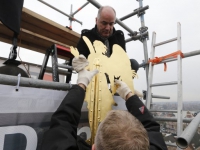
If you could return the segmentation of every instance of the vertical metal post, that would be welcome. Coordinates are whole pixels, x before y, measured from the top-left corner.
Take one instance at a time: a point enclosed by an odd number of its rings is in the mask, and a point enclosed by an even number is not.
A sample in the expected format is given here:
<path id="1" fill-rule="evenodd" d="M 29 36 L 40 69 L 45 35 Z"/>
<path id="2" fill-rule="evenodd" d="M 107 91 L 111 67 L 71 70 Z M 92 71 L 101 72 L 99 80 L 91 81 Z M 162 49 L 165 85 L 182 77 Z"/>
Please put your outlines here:
<path id="1" fill-rule="evenodd" d="M 82 9 L 87 5 L 90 3 L 88 2 L 87 2 L 79 8 L 78 7 L 78 11 L 77 9 L 74 13 L 70 14 L 73 16 Z"/>
<path id="2" fill-rule="evenodd" d="M 70 23 L 69 28 L 72 29 L 72 22 L 75 14 L 85 7 L 85 6 L 89 4 L 89 2 L 86 2 L 84 5 L 79 8 L 78 7 L 78 11 L 77 9 L 73 14 L 73 5 L 71 3 L 71 9 L 70 14 L 71 18 L 68 19 L 70 19 Z"/>
<path id="3" fill-rule="evenodd" d="M 73 5 L 71 4 L 70 16 L 73 17 L 72 13 Z M 72 19 L 70 19 L 70 23 L 69 28 L 72 29 Z"/>
<path id="4" fill-rule="evenodd" d="M 41 67 L 40 73 L 39 74 L 38 79 L 43 79 L 44 74 L 46 70 L 47 63 L 49 58 L 49 56 L 51 52 L 51 48 L 48 48 L 46 51 L 43 61 L 43 63 Z"/>
<path id="5" fill-rule="evenodd" d="M 68 69 L 69 74 L 66 75 L 66 83 L 70 83 L 72 74 L 72 70 L 70 70 Z M 72 58 L 70 58 L 68 65 L 71 66 L 72 66 Z"/>
<path id="6" fill-rule="evenodd" d="M 57 53 L 57 48 L 55 44 L 54 44 L 51 49 L 52 53 L 51 51 L 52 57 L 52 77 L 54 82 L 59 82 L 58 68 Z"/>
<path id="7" fill-rule="evenodd" d="M 146 106 L 149 110 L 150 109 L 152 100 L 152 96 L 151 92 L 152 94 L 152 89 L 151 85 L 153 80 L 153 73 L 154 65 L 153 67 L 152 62 L 150 62 L 149 65 L 148 80 L 147 89 L 147 93 Z M 156 40 L 156 34 L 157 33 L 153 32 L 152 37 L 151 52 L 150 57 L 151 59 L 154 58 L 155 54 L 155 45 L 154 47 Z"/>
<path id="8" fill-rule="evenodd" d="M 146 60 L 144 60 L 146 64 L 148 61 L 148 54 L 147 43 L 147 39 L 146 38 L 141 42 L 143 43 L 144 53 L 144 59 Z M 141 26 L 144 27 L 145 27 L 144 16 L 144 14 L 142 14 L 141 16 L 140 14 Z M 147 65 L 145 69 L 146 71 L 146 79 L 148 85 L 148 80 L 149 66 Z M 143 7 L 143 3 L 141 2 L 144 0 L 137 0 L 139 3 L 139 7 L 143 8 L 141 7 Z"/>
<path id="9" fill-rule="evenodd" d="M 74 21 L 75 21 L 81 24 L 82 26 L 82 24 L 83 23 L 78 20 L 74 18 L 60 10 L 51 5 L 47 3 L 42 0 L 37 0 L 39 1 L 53 9 L 59 12 L 68 17 Z"/>
<path id="10" fill-rule="evenodd" d="M 178 79 L 177 92 L 178 90 L 177 95 L 177 104 L 178 108 L 176 109 L 178 109 L 177 114 L 177 136 L 179 137 L 181 134 L 183 130 L 183 126 L 182 113 L 183 109 L 182 98 L 182 59 L 180 55 L 178 55 L 177 60 L 178 58 L 178 63 L 177 70 L 178 68 L 177 77 Z M 179 23 L 177 23 L 177 49 L 180 50 L 182 49 L 181 44 L 181 24 Z M 176 149 L 179 150 L 179 148 Z"/>

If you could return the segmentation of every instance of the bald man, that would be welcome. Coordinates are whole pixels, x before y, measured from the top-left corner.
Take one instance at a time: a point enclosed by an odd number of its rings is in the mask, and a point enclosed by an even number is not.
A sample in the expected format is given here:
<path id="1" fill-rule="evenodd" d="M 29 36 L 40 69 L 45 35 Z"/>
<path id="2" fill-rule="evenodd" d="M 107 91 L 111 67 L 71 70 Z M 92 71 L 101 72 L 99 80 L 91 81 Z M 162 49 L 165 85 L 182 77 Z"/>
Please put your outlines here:
<path id="1" fill-rule="evenodd" d="M 84 29 L 83 31 L 82 29 L 81 37 L 77 45 L 77 49 L 78 49 L 80 54 L 82 54 L 87 58 L 90 53 L 89 49 L 84 41 L 82 37 L 85 36 L 93 43 L 96 40 L 98 40 L 102 42 L 107 48 L 107 52 L 105 55 L 108 57 L 110 57 L 112 53 L 112 48 L 114 44 L 118 44 L 119 45 L 126 51 L 125 40 L 124 33 L 120 30 L 115 30 L 114 26 L 116 19 L 116 12 L 113 7 L 107 6 L 101 6 L 99 10 L 96 19 L 96 24 L 94 28 L 90 30 Z M 137 72 L 139 66 L 138 62 L 134 59 L 131 59 L 131 68 Z"/>

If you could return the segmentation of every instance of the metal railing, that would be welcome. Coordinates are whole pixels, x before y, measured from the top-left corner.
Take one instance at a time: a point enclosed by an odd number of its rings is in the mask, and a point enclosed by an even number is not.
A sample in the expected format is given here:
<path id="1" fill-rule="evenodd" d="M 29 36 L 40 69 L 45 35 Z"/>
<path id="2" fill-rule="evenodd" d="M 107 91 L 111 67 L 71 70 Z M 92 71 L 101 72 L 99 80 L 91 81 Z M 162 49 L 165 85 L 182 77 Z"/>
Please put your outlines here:
<path id="1" fill-rule="evenodd" d="M 20 81 L 19 86 L 27 87 L 40 88 L 50 89 L 57 90 L 69 90 L 71 86 L 70 84 L 57 82 L 46 81 L 37 79 L 30 78 L 20 77 Z M 11 85 L 16 86 L 18 82 L 18 76 L 13 76 L 0 74 L 0 83 L 4 85 Z"/>

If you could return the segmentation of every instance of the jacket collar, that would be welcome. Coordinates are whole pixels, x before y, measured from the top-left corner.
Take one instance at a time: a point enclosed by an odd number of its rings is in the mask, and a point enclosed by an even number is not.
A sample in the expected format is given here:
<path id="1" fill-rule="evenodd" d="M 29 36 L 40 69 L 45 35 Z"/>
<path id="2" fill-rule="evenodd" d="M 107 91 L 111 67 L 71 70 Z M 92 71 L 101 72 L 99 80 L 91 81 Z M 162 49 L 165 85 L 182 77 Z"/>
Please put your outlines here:
<path id="1" fill-rule="evenodd" d="M 101 38 L 104 42 L 106 39 L 100 36 L 98 32 L 97 27 L 97 25 L 95 25 L 95 27 L 93 29 L 93 33 L 97 35 L 99 37 L 100 37 L 100 40 Z M 113 26 L 113 31 L 112 35 L 107 38 L 107 39 L 111 37 L 115 34 L 116 31 L 114 27 Z"/>

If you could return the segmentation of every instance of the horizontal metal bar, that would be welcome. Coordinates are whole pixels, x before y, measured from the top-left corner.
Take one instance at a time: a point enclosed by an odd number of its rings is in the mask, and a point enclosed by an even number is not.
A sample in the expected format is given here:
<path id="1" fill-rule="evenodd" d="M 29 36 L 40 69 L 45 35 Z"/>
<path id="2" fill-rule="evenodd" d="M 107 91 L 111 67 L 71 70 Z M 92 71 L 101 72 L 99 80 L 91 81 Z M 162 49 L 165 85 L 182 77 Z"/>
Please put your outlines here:
<path id="1" fill-rule="evenodd" d="M 33 67 L 37 67 L 41 68 L 41 65 L 36 64 L 27 62 L 23 62 L 24 64 L 29 66 L 30 68 L 30 66 Z M 72 73 L 67 71 L 66 70 L 58 69 L 58 71 L 60 75 L 65 75 L 70 74 Z M 46 66 L 46 70 L 44 70 L 48 73 L 52 73 L 52 67 L 50 67 Z M 0 59 L 5 60 L 7 60 L 5 58 L 1 57 L 0 58 Z M 70 61 L 66 61 L 65 64 L 68 64 L 69 62 Z M 74 72 L 71 72 L 75 74 L 78 72 L 72 71 Z"/>
<path id="2" fill-rule="evenodd" d="M 157 98 L 166 99 L 170 99 L 170 97 L 165 96 L 153 95 L 152 94 L 152 98 Z"/>
<path id="3" fill-rule="evenodd" d="M 183 58 L 185 58 L 198 55 L 200 54 L 200 50 L 196 50 L 196 51 L 185 53 L 183 53 Z M 159 63 L 159 64 L 162 63 L 169 62 L 177 60 L 177 58 L 171 58 L 164 60 Z"/>
<path id="4" fill-rule="evenodd" d="M 37 0 L 44 4 L 55 10 L 68 17 L 72 20 L 77 22 L 81 24 L 82 26 L 82 22 L 67 14 L 62 11 L 47 3 L 41 0 Z"/>
<path id="5" fill-rule="evenodd" d="M 170 58 L 166 59 L 156 64 L 153 65 L 156 65 L 168 62 L 176 61 L 178 59 L 176 58 Z M 146 67 L 144 66 L 149 65 L 149 63 L 143 63 L 138 66 L 140 67 Z"/>
<path id="6" fill-rule="evenodd" d="M 159 63 L 157 64 L 160 64 L 168 62 L 176 61 L 178 59 L 176 58 L 170 58 L 166 59 L 162 61 Z"/>
<path id="7" fill-rule="evenodd" d="M 184 55 L 183 59 L 188 57 L 195 56 L 200 54 L 200 50 L 196 50 L 191 52 L 185 53 L 183 53 L 183 57 Z M 177 60 L 177 58 L 168 58 L 170 59 L 166 59 L 164 60 L 157 64 L 166 63 L 164 62 L 169 62 Z M 143 63 L 138 66 L 140 67 L 146 67 L 144 66 L 149 65 L 149 63 Z M 153 65 L 158 65 L 156 64 L 155 64 Z"/>
<path id="8" fill-rule="evenodd" d="M 130 18 L 130 17 L 135 15 L 139 13 L 137 12 L 141 12 L 146 10 L 149 9 L 149 6 L 144 6 L 146 7 L 138 8 L 137 10 L 133 10 L 135 11 L 119 19 L 120 20 L 122 21 L 128 18 Z"/>
<path id="9" fill-rule="evenodd" d="M 172 82 L 159 83 L 155 83 L 150 85 L 150 87 L 160 86 L 171 85 L 177 84 L 177 81 L 174 81 Z"/>
<path id="10" fill-rule="evenodd" d="M 87 2 L 83 5 L 77 10 L 73 13 L 70 15 L 73 16 L 83 8 L 90 3 L 88 2 Z"/>
<path id="11" fill-rule="evenodd" d="M 65 64 L 69 64 L 69 61 L 65 61 Z"/>
<path id="12" fill-rule="evenodd" d="M 62 64 L 58 64 L 58 67 L 65 68 L 66 69 L 73 70 L 73 67 L 71 66 L 66 65 Z"/>
<path id="13" fill-rule="evenodd" d="M 182 54 L 184 55 L 184 59 L 185 58 L 193 56 L 198 55 L 200 54 L 200 50 L 197 50 L 190 52 Z"/>
<path id="14" fill-rule="evenodd" d="M 132 37 L 125 40 L 126 44 L 127 43 L 133 40 L 135 41 L 139 39 L 143 36 L 144 36 L 148 35 L 148 31 L 145 32 L 139 35 L 133 36 Z"/>
<path id="15" fill-rule="evenodd" d="M 172 42 L 177 40 L 177 38 L 174 38 L 172 39 L 158 43 L 153 45 L 154 47 L 158 46 Z"/>
<path id="16" fill-rule="evenodd" d="M 67 83 L 54 82 L 42 80 L 30 78 L 21 77 L 20 80 L 20 85 L 18 86 L 27 87 L 41 88 L 50 89 L 59 90 L 63 90 L 65 91 L 70 89 L 71 85 Z M 18 77 L 17 76 L 13 76 L 0 74 L 0 84 L 7 85 L 11 85 L 16 86 L 18 81 Z"/>
<path id="17" fill-rule="evenodd" d="M 164 143 L 168 146 L 175 147 L 177 147 L 177 145 L 172 143 L 166 142 Z"/>
<path id="18" fill-rule="evenodd" d="M 134 31 L 132 30 L 121 21 L 120 20 L 116 18 L 116 22 L 127 31 L 131 34 L 134 35 L 138 34 L 137 33 L 137 31 Z"/>
<path id="19" fill-rule="evenodd" d="M 148 111 L 153 112 L 166 112 L 177 113 L 177 110 L 151 110 L 151 109 Z"/>
<path id="20" fill-rule="evenodd" d="M 163 118 L 159 117 L 155 117 L 153 118 L 157 121 L 166 121 L 173 122 L 177 122 L 177 118 L 172 117 L 168 117 L 164 118 L 163 116 Z M 183 118 L 183 122 L 185 123 L 189 123 L 194 119 L 188 118 Z"/>
<path id="21" fill-rule="evenodd" d="M 61 75 L 65 75 L 70 74 L 72 73 L 65 70 L 58 69 L 58 73 Z M 46 72 L 51 73 L 52 73 L 52 68 L 48 67 L 47 69 L 46 67 Z"/>

